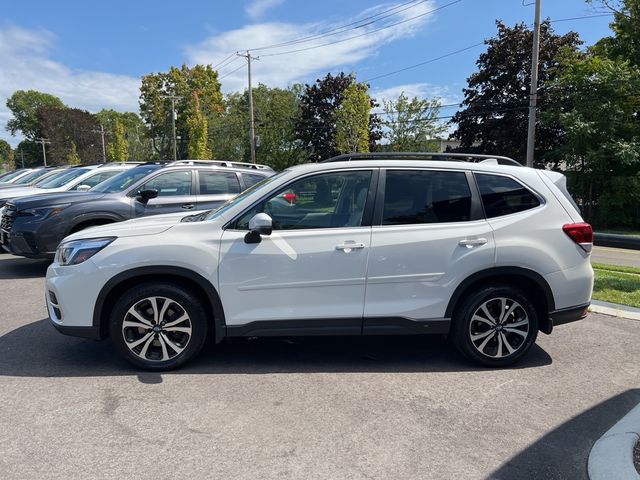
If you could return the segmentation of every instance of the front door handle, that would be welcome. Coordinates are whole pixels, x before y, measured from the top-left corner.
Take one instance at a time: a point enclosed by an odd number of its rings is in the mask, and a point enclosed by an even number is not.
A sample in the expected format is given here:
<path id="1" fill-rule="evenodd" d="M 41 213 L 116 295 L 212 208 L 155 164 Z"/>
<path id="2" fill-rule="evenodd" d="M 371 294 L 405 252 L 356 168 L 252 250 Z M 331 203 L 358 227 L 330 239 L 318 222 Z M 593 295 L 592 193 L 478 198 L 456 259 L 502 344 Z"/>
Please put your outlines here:
<path id="1" fill-rule="evenodd" d="M 194 208 L 196 206 L 193 204 L 183 204 L 181 208 L 186 210 L 190 210 Z"/>
<path id="2" fill-rule="evenodd" d="M 357 242 L 359 243 L 353 242 L 345 242 L 345 243 L 335 246 L 336 250 L 340 250 L 346 252 L 344 253 L 349 253 L 353 250 L 361 249 L 365 248 L 365 244 L 363 243 Z"/>
<path id="3" fill-rule="evenodd" d="M 468 239 L 463 239 L 458 242 L 460 246 L 465 246 L 470 247 L 483 245 L 487 243 L 487 239 L 485 238 L 466 238 Z"/>

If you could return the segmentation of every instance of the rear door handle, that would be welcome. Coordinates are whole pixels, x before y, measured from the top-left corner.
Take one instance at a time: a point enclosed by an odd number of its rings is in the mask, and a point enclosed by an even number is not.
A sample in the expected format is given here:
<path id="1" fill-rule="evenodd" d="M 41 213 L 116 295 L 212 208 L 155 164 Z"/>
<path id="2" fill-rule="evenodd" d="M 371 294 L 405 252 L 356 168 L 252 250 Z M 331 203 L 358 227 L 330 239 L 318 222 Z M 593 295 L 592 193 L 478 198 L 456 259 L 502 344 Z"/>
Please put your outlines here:
<path id="1" fill-rule="evenodd" d="M 361 249 L 365 248 L 365 244 L 363 243 L 357 242 L 359 243 L 353 242 L 345 242 L 345 243 L 335 246 L 336 250 L 340 250 L 346 252 L 344 253 L 349 253 L 353 250 Z"/>
<path id="2" fill-rule="evenodd" d="M 183 204 L 181 208 L 186 210 L 190 210 L 194 208 L 196 206 L 193 204 Z"/>
<path id="3" fill-rule="evenodd" d="M 461 246 L 465 246 L 470 247 L 483 245 L 487 243 L 487 239 L 485 238 L 466 238 L 468 239 L 463 239 L 459 241 L 459 245 Z"/>

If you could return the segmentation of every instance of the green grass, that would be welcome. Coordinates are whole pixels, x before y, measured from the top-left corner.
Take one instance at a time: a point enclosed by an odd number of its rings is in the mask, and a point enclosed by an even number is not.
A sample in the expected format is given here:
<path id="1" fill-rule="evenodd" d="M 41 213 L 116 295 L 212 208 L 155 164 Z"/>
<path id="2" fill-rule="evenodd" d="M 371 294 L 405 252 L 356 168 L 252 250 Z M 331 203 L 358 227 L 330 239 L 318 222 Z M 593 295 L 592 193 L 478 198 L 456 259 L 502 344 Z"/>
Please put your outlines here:
<path id="1" fill-rule="evenodd" d="M 595 279 L 593 295 L 593 299 L 627 305 L 640 308 L 640 268 L 595 263 L 593 266 L 595 274 Z"/>

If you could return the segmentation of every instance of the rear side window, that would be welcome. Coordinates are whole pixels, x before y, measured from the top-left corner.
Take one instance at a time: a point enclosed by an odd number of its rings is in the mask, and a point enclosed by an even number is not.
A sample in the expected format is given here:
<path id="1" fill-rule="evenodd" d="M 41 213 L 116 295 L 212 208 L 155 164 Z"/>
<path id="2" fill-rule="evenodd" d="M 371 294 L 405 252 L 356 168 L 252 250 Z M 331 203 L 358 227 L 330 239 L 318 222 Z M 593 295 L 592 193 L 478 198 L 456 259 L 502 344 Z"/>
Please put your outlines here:
<path id="1" fill-rule="evenodd" d="M 471 205 L 471 195 L 465 173 L 461 172 L 431 171 L 406 171 L 387 171 L 386 178 L 383 217 L 382 225 L 420 224 L 469 221 L 470 217 Z"/>
<path id="2" fill-rule="evenodd" d="M 511 178 L 497 175 L 481 174 L 476 174 L 476 178 L 483 203 L 485 212 L 487 218 L 491 218 L 515 213 L 534 208 L 540 205 L 540 202 L 536 196 L 526 188 L 518 182 Z"/>
<path id="3" fill-rule="evenodd" d="M 202 195 L 227 194 L 235 194 L 240 193 L 240 185 L 236 174 L 232 172 L 213 172 L 199 171 L 200 193 Z"/>
<path id="4" fill-rule="evenodd" d="M 244 173 L 242 173 L 243 178 L 245 185 L 246 189 L 252 186 L 266 178 L 265 176 L 252 174 Z"/>

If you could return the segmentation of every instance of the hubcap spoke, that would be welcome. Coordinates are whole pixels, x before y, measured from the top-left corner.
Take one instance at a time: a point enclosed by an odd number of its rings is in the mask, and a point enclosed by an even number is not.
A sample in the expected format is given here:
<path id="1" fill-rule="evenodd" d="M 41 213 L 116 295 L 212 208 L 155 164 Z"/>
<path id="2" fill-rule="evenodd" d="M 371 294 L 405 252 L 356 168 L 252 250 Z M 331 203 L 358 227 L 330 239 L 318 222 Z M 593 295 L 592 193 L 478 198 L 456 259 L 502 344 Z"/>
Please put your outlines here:
<path id="1" fill-rule="evenodd" d="M 123 323 L 123 328 L 142 328 L 146 330 L 148 330 L 152 327 L 148 323 L 134 322 L 125 320 Z"/>
<path id="2" fill-rule="evenodd" d="M 528 324 L 528 319 L 523 319 L 525 320 L 522 320 L 512 323 L 505 324 L 505 328 L 511 328 L 520 327 Z"/>
<path id="3" fill-rule="evenodd" d="M 517 350 L 515 349 L 514 349 L 508 341 L 507 337 L 506 336 L 503 332 L 500 332 L 500 336 L 504 345 L 507 349 L 509 353 L 510 354 L 515 352 Z"/>
<path id="4" fill-rule="evenodd" d="M 505 317 L 505 313 L 507 300 L 506 298 L 500 298 L 500 313 L 499 317 L 498 322 L 501 323 Z"/>
<path id="5" fill-rule="evenodd" d="M 502 335 L 500 331 L 497 335 L 498 345 L 497 353 L 496 353 L 495 357 L 499 358 L 503 356 L 503 346 Z"/>
<path id="6" fill-rule="evenodd" d="M 523 331 L 516 328 L 505 327 L 504 330 L 504 331 L 521 335 L 521 336 L 526 338 L 526 337 L 528 333 L 527 331 Z"/>
<path id="7" fill-rule="evenodd" d="M 161 333 L 160 336 L 176 353 L 180 353 L 185 349 L 180 347 L 174 343 L 163 333 Z"/>
<path id="8" fill-rule="evenodd" d="M 481 308 L 483 312 L 486 316 L 486 318 L 493 322 L 495 325 L 496 321 L 496 318 L 491 314 L 487 308 L 487 303 L 489 302 L 485 302 L 485 304 L 483 304 Z"/>
<path id="9" fill-rule="evenodd" d="M 161 334 L 158 338 L 161 347 L 162 353 L 162 360 L 167 360 L 170 358 L 167 350 L 165 340 L 164 338 Z"/>
<path id="10" fill-rule="evenodd" d="M 157 324 L 159 321 L 159 315 L 157 301 L 157 297 L 150 297 L 149 300 L 150 303 L 153 311 L 153 324 Z"/>
<path id="11" fill-rule="evenodd" d="M 496 325 L 492 320 L 484 318 L 480 316 L 476 315 L 474 315 L 472 319 L 472 322 L 475 321 L 481 322 L 489 325 L 492 326 L 492 327 Z"/>
<path id="12" fill-rule="evenodd" d="M 186 321 L 187 320 L 189 320 L 189 317 L 186 313 L 176 320 L 169 322 L 164 325 L 164 328 L 167 329 L 174 326 Z"/>
<path id="13" fill-rule="evenodd" d="M 129 309 L 127 313 L 131 315 L 137 319 L 139 321 L 145 325 L 150 326 L 151 328 L 152 324 L 149 320 L 146 319 L 140 314 L 135 310 L 135 305 Z"/>
<path id="14" fill-rule="evenodd" d="M 486 330 L 488 331 L 479 334 L 473 335 L 471 337 L 472 341 L 475 342 L 488 336 L 494 333 L 494 330 Z"/>
<path id="15" fill-rule="evenodd" d="M 483 353 L 484 353 L 484 350 L 489 341 L 495 337 L 495 331 L 491 331 L 492 335 L 488 336 L 480 345 L 477 349 Z"/>
<path id="16" fill-rule="evenodd" d="M 153 332 L 149 332 L 142 337 L 137 340 L 127 344 L 130 349 L 133 349 L 153 336 Z"/>
<path id="17" fill-rule="evenodd" d="M 185 333 L 190 335 L 191 333 L 191 328 L 187 327 L 168 327 L 170 328 L 166 328 L 163 330 L 170 332 L 180 332 Z"/>
<path id="18" fill-rule="evenodd" d="M 148 349 L 152 342 L 153 342 L 154 338 L 153 336 L 150 336 L 144 345 L 139 355 L 140 356 L 144 358 L 146 358 L 146 356 Z"/>

